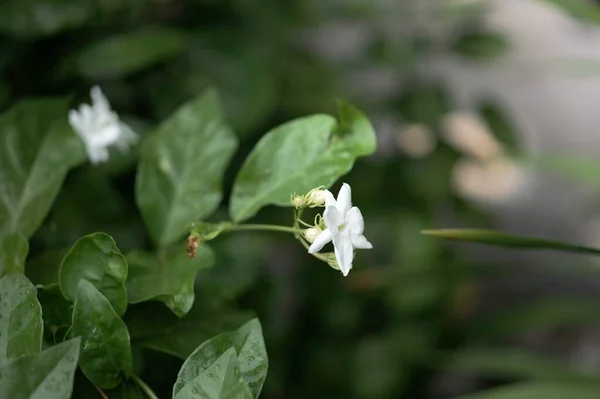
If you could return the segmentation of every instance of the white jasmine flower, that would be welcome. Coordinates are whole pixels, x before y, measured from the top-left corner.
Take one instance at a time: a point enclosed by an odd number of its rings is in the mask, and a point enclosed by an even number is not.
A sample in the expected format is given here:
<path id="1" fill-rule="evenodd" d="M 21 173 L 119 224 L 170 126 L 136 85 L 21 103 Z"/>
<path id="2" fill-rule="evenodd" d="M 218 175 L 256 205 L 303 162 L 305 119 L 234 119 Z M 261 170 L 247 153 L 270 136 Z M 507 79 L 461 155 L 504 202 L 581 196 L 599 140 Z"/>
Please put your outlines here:
<path id="1" fill-rule="evenodd" d="M 351 189 L 349 185 L 344 183 L 339 192 L 336 200 L 331 192 L 325 189 L 326 201 L 326 208 L 323 217 L 327 228 L 320 233 L 309 248 L 308 253 L 314 253 L 320 251 L 328 242 L 333 241 L 335 256 L 339 267 L 344 276 L 347 276 L 352 266 L 354 253 L 354 249 L 372 249 L 372 244 L 363 236 L 364 226 L 364 219 L 358 207 L 352 207 L 351 200 Z"/>
<path id="2" fill-rule="evenodd" d="M 309 197 L 308 199 L 311 206 L 312 207 L 324 206 L 326 202 L 326 190 L 322 189 L 318 189 L 310 192 L 308 196 Z"/>
<path id="3" fill-rule="evenodd" d="M 313 243 L 314 241 L 323 231 L 321 228 L 317 227 L 313 227 L 305 230 L 304 229 L 303 235 L 309 243 Z"/>
<path id="4" fill-rule="evenodd" d="M 138 137 L 128 126 L 121 122 L 117 114 L 111 110 L 109 102 L 98 86 L 94 86 L 91 90 L 92 105 L 82 104 L 78 110 L 71 110 L 69 113 L 69 121 L 72 127 L 84 142 L 90 162 L 94 164 L 107 161 L 109 157 L 108 147 L 116 145 L 119 150 L 123 152 L 127 151 L 131 145 L 138 141 Z"/>

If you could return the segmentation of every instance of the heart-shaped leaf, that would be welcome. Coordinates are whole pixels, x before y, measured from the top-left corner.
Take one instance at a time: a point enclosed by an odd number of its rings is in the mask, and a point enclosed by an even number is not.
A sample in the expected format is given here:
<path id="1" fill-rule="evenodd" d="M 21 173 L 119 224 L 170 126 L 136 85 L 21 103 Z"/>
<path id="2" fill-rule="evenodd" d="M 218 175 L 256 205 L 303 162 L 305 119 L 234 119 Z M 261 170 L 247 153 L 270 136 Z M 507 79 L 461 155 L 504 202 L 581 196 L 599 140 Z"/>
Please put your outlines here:
<path id="1" fill-rule="evenodd" d="M 177 316 L 182 317 L 189 312 L 194 302 L 194 282 L 197 274 L 200 270 L 212 267 L 214 260 L 213 254 L 208 246 L 204 245 L 198 249 L 195 257 L 191 260 L 181 247 L 172 248 L 168 250 L 161 250 L 156 255 L 141 251 L 130 252 L 127 256 L 129 266 L 128 277 L 126 285 L 129 303 L 137 303 L 152 300 L 158 300 L 164 302 Z"/>
<path id="2" fill-rule="evenodd" d="M 174 395 L 174 399 L 251 399 L 255 396 L 253 396 L 240 372 L 240 367 L 236 353 L 235 348 L 230 348 L 197 376 L 180 389 L 178 393 Z"/>
<path id="3" fill-rule="evenodd" d="M 222 355 L 231 348 L 235 348 L 240 365 L 240 370 L 243 377 L 255 398 L 259 395 L 267 373 L 268 359 L 263 339 L 261 326 L 258 319 L 253 319 L 234 331 L 218 335 L 200 345 L 186 360 L 179 371 L 178 377 L 173 389 L 173 394 L 175 398 L 182 389 L 198 376 L 204 372 Z"/>
<path id="4" fill-rule="evenodd" d="M 115 310 L 120 315 L 124 314 L 127 306 L 127 293 L 124 285 L 127 277 L 127 262 L 125 257 L 121 254 L 112 238 L 105 233 L 94 233 L 83 237 L 77 241 L 64 258 L 59 271 L 60 288 L 66 298 L 73 300 L 77 294 L 79 281 L 84 279 L 90 282 L 108 299 Z"/>
<path id="5" fill-rule="evenodd" d="M 264 135 L 250 154 L 238 174 L 234 184 L 230 206 L 230 215 L 235 222 L 240 222 L 254 216 L 264 205 L 273 204 L 283 206 L 290 205 L 290 195 L 295 192 L 303 194 L 318 186 L 331 186 L 337 179 L 351 170 L 356 158 L 374 153 L 376 146 L 375 134 L 369 121 L 360 111 L 348 104 L 339 102 L 339 122 L 329 115 L 317 115 L 301 118 L 282 125 Z"/>
<path id="6" fill-rule="evenodd" d="M 23 357 L 4 364 L 0 365 L 0 397 L 15 399 L 25 398 L 36 399 L 70 399 L 73 389 L 73 382 L 79 356 L 80 339 L 76 338 L 54 346 L 40 353 Z"/>
<path id="7" fill-rule="evenodd" d="M 68 125 L 67 118 L 68 107 L 63 100 L 33 100 L 23 101 L 0 116 L 0 180 L 2 184 L 0 191 L 0 234 L 19 232 L 29 238 L 40 225 L 46 216 L 56 196 L 69 169 L 85 160 L 83 144 Z"/>
<path id="8" fill-rule="evenodd" d="M 36 289 L 26 276 L 22 274 L 10 273 L 0 279 L 0 362 L 28 355 L 40 353 L 42 345 L 42 310 L 36 295 Z"/>
<path id="9" fill-rule="evenodd" d="M 209 90 L 199 97 L 184 105 L 169 118 L 159 126 L 152 136 L 148 138 L 141 151 L 141 158 L 136 179 L 136 201 L 152 237 L 156 243 L 163 247 L 173 243 L 185 233 L 190 222 L 207 217 L 212 214 L 221 201 L 222 193 L 221 185 L 225 169 L 237 147 L 237 140 L 224 119 L 216 92 Z"/>
<path id="10" fill-rule="evenodd" d="M 21 233 L 14 233 L 1 237 L 0 235 L 0 277 L 7 273 L 24 273 L 25 262 L 29 249 L 29 244 L 26 238 Z"/>
<path id="11" fill-rule="evenodd" d="M 74 306 L 71 335 L 75 337 L 81 337 L 81 348 L 80 365 L 82 370 L 88 379 L 102 388 L 114 388 L 121 382 L 123 378 L 131 375 L 133 364 L 129 334 L 125 324 L 114 310 L 110 303 L 94 285 L 82 278 L 78 284 L 77 295 Z"/>
<path id="12" fill-rule="evenodd" d="M 524 236 L 512 235 L 490 230 L 478 229 L 441 229 L 437 230 L 423 230 L 421 233 L 425 235 L 453 240 L 470 242 L 495 246 L 504 247 L 510 247 L 526 249 L 547 249 L 584 254 L 596 255 L 600 255 L 600 249 L 577 245 L 570 244 L 562 242 Z"/>

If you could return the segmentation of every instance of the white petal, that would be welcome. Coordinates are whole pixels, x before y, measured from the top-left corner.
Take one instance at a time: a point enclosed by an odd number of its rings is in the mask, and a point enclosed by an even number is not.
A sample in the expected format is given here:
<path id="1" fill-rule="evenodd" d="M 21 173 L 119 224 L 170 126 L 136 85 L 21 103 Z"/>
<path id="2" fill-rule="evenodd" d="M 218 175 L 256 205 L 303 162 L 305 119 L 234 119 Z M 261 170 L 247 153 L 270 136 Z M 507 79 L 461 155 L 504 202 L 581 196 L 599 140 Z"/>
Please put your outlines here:
<path id="1" fill-rule="evenodd" d="M 349 185 L 344 182 L 338 194 L 337 201 L 337 208 L 341 215 L 345 215 L 351 207 L 351 189 Z"/>
<path id="2" fill-rule="evenodd" d="M 372 249 L 373 247 L 371 243 L 367 240 L 365 236 L 361 234 L 359 235 L 355 234 L 352 234 L 351 237 L 352 246 L 355 248 L 360 249 Z"/>
<path id="3" fill-rule="evenodd" d="M 323 218 L 327 227 L 332 230 L 333 234 L 337 233 L 338 228 L 344 221 L 343 217 L 340 213 L 336 207 L 332 206 L 326 208 L 323 215 Z"/>
<path id="4" fill-rule="evenodd" d="M 105 113 L 110 112 L 110 105 L 107 99 L 101 90 L 99 86 L 93 86 L 90 91 L 90 95 L 92 99 L 93 108 L 100 112 Z"/>
<path id="5" fill-rule="evenodd" d="M 323 246 L 331 241 L 333 237 L 332 233 L 330 229 L 325 229 L 317 236 L 307 251 L 311 254 L 320 251 L 323 247 Z"/>
<path id="6" fill-rule="evenodd" d="M 351 233 L 359 235 L 364 232 L 364 220 L 361 212 L 358 207 L 352 207 L 346 215 L 346 219 L 347 227 Z"/>
<path id="7" fill-rule="evenodd" d="M 334 250 L 337 262 L 344 276 L 347 276 L 349 272 L 352 267 L 353 255 L 353 247 L 349 236 L 337 235 L 333 237 Z"/>
<path id="8" fill-rule="evenodd" d="M 324 194 L 326 199 L 325 202 L 325 206 L 328 207 L 332 206 L 336 206 L 336 201 L 332 193 L 328 190 L 324 190 Z"/>

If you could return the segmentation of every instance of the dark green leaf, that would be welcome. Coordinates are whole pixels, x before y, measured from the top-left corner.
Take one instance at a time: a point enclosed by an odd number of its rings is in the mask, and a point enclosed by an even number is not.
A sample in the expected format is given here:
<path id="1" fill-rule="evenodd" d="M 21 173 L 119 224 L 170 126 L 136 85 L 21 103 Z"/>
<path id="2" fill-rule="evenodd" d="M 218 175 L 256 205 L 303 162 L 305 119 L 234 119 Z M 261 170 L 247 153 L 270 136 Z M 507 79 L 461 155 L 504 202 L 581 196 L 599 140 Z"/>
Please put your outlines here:
<path id="1" fill-rule="evenodd" d="M 137 384 L 133 380 L 124 381 L 124 382 L 116 388 L 105 391 L 106 396 L 110 399 L 145 399 L 147 398 L 142 392 Z"/>
<path id="2" fill-rule="evenodd" d="M 78 286 L 74 309 L 71 336 L 81 336 L 81 346 L 80 367 L 88 379 L 102 388 L 114 388 L 121 382 L 123 378 L 131 375 L 133 364 L 129 333 L 125 324 L 114 310 L 108 300 L 87 280 L 81 279 Z"/>
<path id="3" fill-rule="evenodd" d="M 600 390 L 600 384 L 587 384 L 544 382 L 529 382 L 527 383 L 521 383 L 493 389 L 479 393 L 469 395 L 461 396 L 460 399 L 563 399 L 567 398 L 572 399 L 596 399 Z"/>
<path id="4" fill-rule="evenodd" d="M 501 34 L 489 32 L 476 32 L 472 33 L 467 33 L 457 38 L 451 47 L 460 55 L 469 59 L 478 61 L 481 60 L 487 61 L 505 54 L 509 46 L 507 40 Z"/>
<path id="5" fill-rule="evenodd" d="M 339 106 L 340 122 L 327 115 L 317 115 L 301 118 L 277 127 L 263 136 L 246 160 L 235 180 L 230 206 L 230 215 L 235 222 L 240 222 L 254 216 L 260 208 L 270 204 L 283 206 L 290 205 L 290 194 L 295 193 L 305 193 L 321 185 L 329 187 L 340 177 L 350 171 L 357 157 L 369 155 L 375 151 L 376 145 L 374 132 L 370 123 L 366 117 L 351 105 L 341 102 Z"/>
<path id="6" fill-rule="evenodd" d="M 59 270 L 63 259 L 68 252 L 70 248 L 59 248 L 46 251 L 34 257 L 27 258 L 26 269 L 26 274 L 35 285 L 47 285 L 54 284 L 59 282 Z"/>
<path id="7" fill-rule="evenodd" d="M 267 374 L 268 358 L 263 339 L 261 326 L 258 319 L 252 319 L 237 330 L 218 335 L 200 345 L 186 360 L 179 372 L 178 377 L 173 389 L 173 397 L 177 396 L 180 391 L 193 380 L 207 369 L 223 354 L 233 346 L 239 359 L 241 374 L 248 385 L 254 397 L 258 397 Z"/>
<path id="8" fill-rule="evenodd" d="M 174 399 L 250 399 L 254 397 L 240 373 L 240 367 L 236 353 L 235 348 L 231 348 L 226 351 L 211 364 L 207 367 L 201 364 L 197 365 L 198 369 L 202 371 L 178 391 L 176 395 L 174 393 Z"/>
<path id="9" fill-rule="evenodd" d="M 196 256 L 192 259 L 188 257 L 184 249 L 180 246 L 166 250 L 159 250 L 157 255 L 141 251 L 135 251 L 127 255 L 129 266 L 128 278 L 126 284 L 129 303 L 137 303 L 152 300 L 158 300 L 164 302 L 177 316 L 182 317 L 191 309 L 194 302 L 194 282 L 197 274 L 200 270 L 212 267 L 215 259 L 211 250 L 208 246 L 204 245 L 197 250 Z"/>
<path id="10" fill-rule="evenodd" d="M 569 14 L 573 17 L 589 23 L 600 24 L 600 8 L 597 4 L 585 2 L 569 0 L 546 0 L 547 2 L 552 4 L 560 8 Z"/>
<path id="11" fill-rule="evenodd" d="M 42 310 L 36 296 L 36 289 L 28 279 L 22 274 L 16 274 L 10 273 L 0 279 L 0 363 L 7 360 L 37 353 L 41 351 L 43 326 L 42 321 Z"/>
<path id="12" fill-rule="evenodd" d="M 45 328 L 45 333 L 48 332 L 51 338 L 50 342 L 58 342 L 63 337 L 57 337 L 57 331 L 65 327 L 67 328 L 71 326 L 73 309 L 72 308 L 72 303 L 65 299 L 60 290 L 60 287 L 56 283 L 42 287 L 38 287 L 37 295 L 42 308 L 43 319 Z"/>
<path id="13" fill-rule="evenodd" d="M 0 116 L 0 180 L 4 188 L 0 193 L 0 235 L 13 232 L 19 232 L 29 238 L 40 225 L 47 214 L 60 188 L 68 170 L 86 159 L 83 144 L 67 124 L 67 105 L 63 100 L 53 100 L 30 100 L 22 102 Z"/>
<path id="14" fill-rule="evenodd" d="M 495 246 L 520 248 L 525 249 L 547 249 L 584 254 L 596 255 L 600 255 L 600 249 L 571 244 L 549 240 L 523 236 L 511 235 L 491 230 L 475 229 L 440 229 L 436 230 L 423 230 L 421 233 L 429 236 L 453 240 L 470 242 Z"/>
<path id="15" fill-rule="evenodd" d="M 147 303 L 132 308 L 127 314 L 127 324 L 130 331 L 132 342 L 136 345 L 167 353 L 185 359 L 202 343 L 217 334 L 234 329 L 250 319 L 253 315 L 249 312 L 236 310 L 222 307 L 209 307 L 197 300 L 194 306 L 185 317 L 179 318 L 162 306 L 155 303 Z"/>
<path id="16" fill-rule="evenodd" d="M 130 32 L 106 39 L 89 45 L 75 56 L 74 62 L 79 73 L 91 79 L 101 79 L 121 77 L 137 72 L 174 56 L 181 52 L 185 47 L 188 39 L 186 35 L 181 32 L 165 27 L 152 27 Z"/>
<path id="17" fill-rule="evenodd" d="M 27 239 L 19 233 L 14 233 L 4 236 L 0 236 L 0 277 L 7 273 L 15 272 L 16 273 L 24 273 L 25 262 L 29 249 L 29 245 Z"/>
<path id="18" fill-rule="evenodd" d="M 222 194 L 221 188 L 224 171 L 237 146 L 237 141 L 224 119 L 216 93 L 210 90 L 183 106 L 171 117 L 160 125 L 154 135 L 148 139 L 143 147 L 136 180 L 136 200 L 153 239 L 159 246 L 166 246 L 174 242 L 185 233 L 187 225 L 192 221 L 204 218 L 212 214 L 221 201 Z"/>
<path id="19" fill-rule="evenodd" d="M 23 357 L 4 364 L 0 365 L 0 398 L 15 399 L 70 399 L 73 388 L 73 382 L 79 356 L 80 339 L 76 338 L 52 347 L 40 353 Z"/>
<path id="20" fill-rule="evenodd" d="M 127 261 L 118 249 L 113 239 L 105 233 L 95 233 L 83 237 L 77 241 L 64 258 L 59 271 L 60 286 L 64 296 L 71 300 L 75 298 L 80 280 L 84 279 L 92 283 L 110 302 L 117 313 L 121 315 L 125 312 L 127 305 L 127 296 L 125 285 L 127 274 Z"/>

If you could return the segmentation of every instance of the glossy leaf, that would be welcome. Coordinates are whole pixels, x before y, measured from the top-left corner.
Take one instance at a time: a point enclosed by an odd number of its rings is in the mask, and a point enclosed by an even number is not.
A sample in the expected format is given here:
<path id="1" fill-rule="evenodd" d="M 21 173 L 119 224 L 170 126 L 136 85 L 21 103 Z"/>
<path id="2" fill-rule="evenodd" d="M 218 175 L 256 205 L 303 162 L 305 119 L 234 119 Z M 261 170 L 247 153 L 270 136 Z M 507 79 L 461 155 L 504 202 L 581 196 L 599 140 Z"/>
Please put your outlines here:
<path id="1" fill-rule="evenodd" d="M 28 355 L 35 354 L 41 351 L 43 326 L 42 321 L 42 310 L 36 296 L 36 289 L 26 276 L 22 274 L 10 273 L 0 279 L 0 362 Z"/>
<path id="2" fill-rule="evenodd" d="M 215 92 L 210 90 L 183 106 L 158 127 L 157 131 L 146 142 L 142 149 L 141 158 L 136 179 L 136 201 L 154 241 L 161 246 L 167 246 L 185 234 L 187 225 L 192 221 L 204 218 L 212 214 L 221 201 L 222 193 L 222 181 L 225 169 L 237 147 L 237 141 L 225 120 Z"/>
<path id="3" fill-rule="evenodd" d="M 213 254 L 209 247 L 205 245 L 199 248 L 194 258 L 190 259 L 180 246 L 167 250 L 160 250 L 157 255 L 141 251 L 135 251 L 127 255 L 129 266 L 128 278 L 126 285 L 129 303 L 137 303 L 152 300 L 158 300 L 164 302 L 177 316 L 182 317 L 191 309 L 194 302 L 194 283 L 197 273 L 203 269 L 212 267 L 214 260 Z"/>
<path id="4" fill-rule="evenodd" d="M 262 137 L 244 163 L 235 180 L 230 206 L 230 215 L 235 222 L 240 222 L 254 216 L 260 208 L 270 204 L 285 206 L 290 206 L 290 195 L 295 192 L 303 194 L 318 186 L 330 186 L 339 178 L 351 170 L 356 158 L 374 153 L 376 146 L 374 131 L 368 119 L 359 111 L 350 105 L 340 101 L 339 108 L 340 118 L 339 122 L 329 115 L 315 115 L 294 120 L 275 128 Z"/>
<path id="5" fill-rule="evenodd" d="M 462 396 L 458 399 L 563 399 L 567 398 L 572 399 L 594 399 L 598 397 L 598 393 L 600 389 L 600 384 L 583 384 L 571 383 L 549 382 L 527 382 L 496 388 L 486 391 L 469 395 Z"/>
<path id="6" fill-rule="evenodd" d="M 74 64 L 79 73 L 91 79 L 101 79 L 122 77 L 142 70 L 177 55 L 185 48 L 187 41 L 186 35 L 179 31 L 165 27 L 145 28 L 108 38 L 85 47 L 82 51 L 75 55 Z"/>
<path id="7" fill-rule="evenodd" d="M 233 346 L 239 359 L 241 373 L 254 397 L 258 397 L 266 377 L 268 365 L 268 358 L 263 339 L 261 326 L 258 319 L 253 319 L 234 331 L 218 335 L 200 345 L 185 361 L 179 372 L 178 377 L 173 389 L 173 396 L 176 397 L 181 390 L 195 378 L 206 370 L 222 355 Z"/>
<path id="8" fill-rule="evenodd" d="M 0 277 L 7 273 L 15 272 L 16 273 L 24 273 L 25 262 L 29 249 L 29 244 L 26 238 L 22 235 L 18 233 L 15 233 L 0 237 Z"/>
<path id="9" fill-rule="evenodd" d="M 198 370 L 202 370 L 199 375 L 194 378 L 190 381 L 174 395 L 174 399 L 251 399 L 255 396 L 253 396 L 240 372 L 240 367 L 236 353 L 235 348 L 230 348 L 205 369 L 199 363 Z"/>
<path id="10" fill-rule="evenodd" d="M 66 119 L 68 110 L 66 102 L 53 98 L 52 100 L 30 100 L 21 102 L 0 116 L 0 195 L 0 234 L 20 232 L 27 238 L 31 236 L 44 220 L 56 196 L 69 169 L 85 160 L 85 154 L 82 142 L 69 127 Z"/>
<path id="11" fill-rule="evenodd" d="M 14 399 L 70 399 L 73 389 L 73 382 L 79 356 L 80 339 L 76 338 L 52 347 L 40 353 L 23 357 L 0 365 L 0 397 Z"/>
<path id="12" fill-rule="evenodd" d="M 463 241 L 502 247 L 510 247 L 526 249 L 548 249 L 576 253 L 594 255 L 600 255 L 600 249 L 549 240 L 523 236 L 512 235 L 490 230 L 476 229 L 440 229 L 438 230 L 423 230 L 421 233 L 425 235 L 452 240 Z"/>
<path id="13" fill-rule="evenodd" d="M 81 337 L 81 346 L 80 367 L 88 379 L 102 388 L 114 388 L 121 382 L 123 378 L 131 375 L 133 364 L 129 334 L 125 324 L 113 309 L 110 303 L 94 285 L 83 278 L 79 283 L 74 308 L 71 335 L 75 337 Z"/>
<path id="14" fill-rule="evenodd" d="M 113 239 L 105 233 L 94 233 L 83 237 L 77 241 L 64 258 L 59 271 L 59 278 L 61 290 L 66 298 L 73 300 L 75 298 L 80 280 L 84 279 L 92 283 L 110 302 L 117 313 L 121 315 L 125 312 L 127 305 L 127 295 L 124 283 L 127 277 L 127 261 L 118 249 Z"/>
<path id="15" fill-rule="evenodd" d="M 202 343 L 220 333 L 234 329 L 253 317 L 252 313 L 233 309 L 222 306 L 213 307 L 197 300 L 190 312 L 182 318 L 176 316 L 166 308 L 155 303 L 146 303 L 132 308 L 127 314 L 127 324 L 130 331 L 132 341 L 135 345 L 167 353 L 185 359 Z"/>

